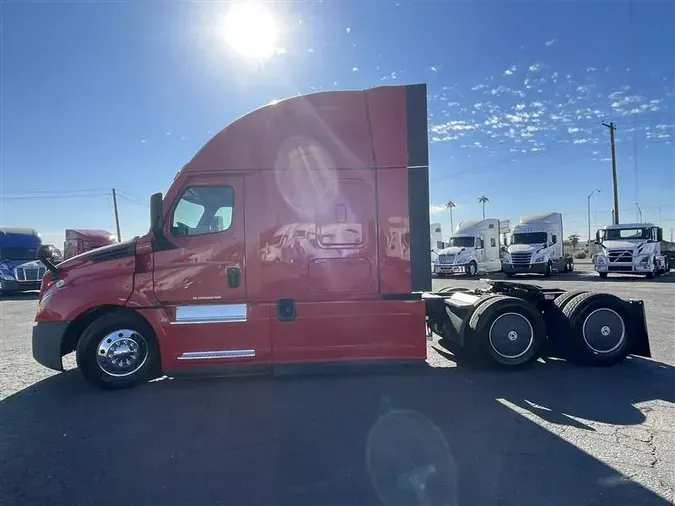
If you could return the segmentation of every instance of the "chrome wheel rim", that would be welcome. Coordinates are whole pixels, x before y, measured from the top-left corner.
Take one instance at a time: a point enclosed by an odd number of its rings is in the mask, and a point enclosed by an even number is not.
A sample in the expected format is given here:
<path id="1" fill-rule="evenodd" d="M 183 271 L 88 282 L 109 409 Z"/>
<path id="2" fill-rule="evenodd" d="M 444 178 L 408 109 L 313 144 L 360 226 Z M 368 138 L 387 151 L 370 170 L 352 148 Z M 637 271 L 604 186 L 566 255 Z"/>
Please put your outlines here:
<path id="1" fill-rule="evenodd" d="M 96 355 L 97 363 L 100 369 L 107 374 L 114 377 L 124 377 L 129 376 L 137 372 L 146 363 L 148 356 L 148 348 L 146 340 L 141 334 L 134 330 L 130 329 L 120 329 L 109 333 L 101 340 L 96 350 Z"/>
<path id="2" fill-rule="evenodd" d="M 489 339 L 490 345 L 495 353 L 506 359 L 512 360 L 520 358 L 524 355 L 532 348 L 534 341 L 534 334 L 532 326 L 529 320 L 524 316 L 518 313 L 511 312 L 505 313 L 496 318 L 490 327 L 489 332 Z"/>
<path id="3" fill-rule="evenodd" d="M 582 330 L 583 339 L 588 347 L 596 353 L 601 354 L 611 353 L 619 348 L 625 339 L 626 334 L 625 324 L 622 317 L 614 310 L 607 308 L 601 308 L 593 311 L 586 317 L 583 323 Z"/>

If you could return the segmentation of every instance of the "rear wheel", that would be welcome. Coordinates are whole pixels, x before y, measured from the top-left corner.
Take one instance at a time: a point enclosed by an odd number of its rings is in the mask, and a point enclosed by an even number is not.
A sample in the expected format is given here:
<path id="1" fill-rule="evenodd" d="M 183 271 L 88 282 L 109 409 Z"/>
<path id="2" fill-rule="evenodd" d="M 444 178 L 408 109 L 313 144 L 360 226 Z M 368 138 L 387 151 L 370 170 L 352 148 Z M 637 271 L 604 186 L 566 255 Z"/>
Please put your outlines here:
<path id="1" fill-rule="evenodd" d="M 607 272 L 599 272 L 599 276 L 602 278 L 607 278 L 608 274 Z"/>
<path id="2" fill-rule="evenodd" d="M 471 317 L 468 326 L 467 345 L 473 348 L 473 353 L 481 358 L 501 367 L 515 369 L 525 367 L 536 360 L 540 349 L 546 337 L 545 325 L 541 313 L 529 304 L 517 298 L 505 296 L 497 296 L 481 304 Z"/>
<path id="3" fill-rule="evenodd" d="M 563 309 L 563 313 L 568 322 L 568 334 L 570 354 L 569 358 L 573 361 L 587 365 L 602 366 L 611 366 L 625 359 L 630 349 L 631 329 L 631 317 L 623 301 L 614 295 L 598 293 L 585 293 L 573 298 Z"/>
<path id="4" fill-rule="evenodd" d="M 92 322 L 84 331 L 77 345 L 76 354 L 77 364 L 84 377 L 95 386 L 102 389 L 116 389 L 133 387 L 147 380 L 158 358 L 158 348 L 155 334 L 147 322 L 133 313 L 123 312 L 113 312 L 105 315 Z"/>

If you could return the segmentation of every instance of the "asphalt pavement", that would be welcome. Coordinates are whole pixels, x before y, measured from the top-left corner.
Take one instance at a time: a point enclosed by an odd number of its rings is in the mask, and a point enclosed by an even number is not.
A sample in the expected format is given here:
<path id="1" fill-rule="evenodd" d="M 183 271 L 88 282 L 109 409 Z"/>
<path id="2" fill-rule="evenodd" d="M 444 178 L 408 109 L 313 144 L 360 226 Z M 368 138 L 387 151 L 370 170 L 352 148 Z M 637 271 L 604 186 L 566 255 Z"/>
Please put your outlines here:
<path id="1" fill-rule="evenodd" d="M 0 304 L 0 505 L 249 505 L 474 505 L 478 506 L 675 505 L 675 273 L 654 281 L 624 277 L 601 280 L 588 271 L 549 279 L 533 278 L 524 281 L 569 289 L 590 289 L 645 300 L 654 360 L 632 358 L 610 369 L 580 368 L 558 360 L 537 363 L 533 368 L 515 373 L 471 369 L 457 364 L 438 341 L 429 342 L 429 368 L 397 374 L 244 379 L 162 379 L 132 390 L 102 393 L 87 385 L 76 370 L 54 374 L 31 360 L 30 334 L 36 303 L 34 297 L 5 298 Z M 476 286 L 477 280 L 434 280 L 435 285 Z"/>

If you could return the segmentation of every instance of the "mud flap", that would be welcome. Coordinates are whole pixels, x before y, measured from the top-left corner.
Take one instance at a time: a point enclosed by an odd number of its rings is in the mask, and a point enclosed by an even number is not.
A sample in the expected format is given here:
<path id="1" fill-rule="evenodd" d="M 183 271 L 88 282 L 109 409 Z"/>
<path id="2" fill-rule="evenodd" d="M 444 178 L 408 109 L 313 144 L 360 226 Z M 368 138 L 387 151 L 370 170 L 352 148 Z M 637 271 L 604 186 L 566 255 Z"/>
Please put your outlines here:
<path id="1" fill-rule="evenodd" d="M 626 305 L 632 316 L 633 333 L 635 337 L 632 343 L 629 353 L 634 355 L 651 358 L 651 352 L 648 333 L 644 303 L 642 300 L 626 300 Z"/>

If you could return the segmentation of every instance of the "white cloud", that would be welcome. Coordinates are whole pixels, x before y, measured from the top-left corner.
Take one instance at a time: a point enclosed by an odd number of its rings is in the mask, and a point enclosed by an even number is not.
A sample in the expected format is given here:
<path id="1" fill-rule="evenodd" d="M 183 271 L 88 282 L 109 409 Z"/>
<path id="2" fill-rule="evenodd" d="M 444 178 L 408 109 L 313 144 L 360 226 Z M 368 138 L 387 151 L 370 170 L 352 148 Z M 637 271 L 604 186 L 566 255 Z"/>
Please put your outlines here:
<path id="1" fill-rule="evenodd" d="M 586 72 L 590 73 L 591 72 L 595 72 L 597 69 L 594 67 L 587 67 L 586 70 Z"/>
<path id="2" fill-rule="evenodd" d="M 582 138 L 580 139 L 576 139 L 572 142 L 575 144 L 584 144 L 592 141 L 591 140 L 591 139 L 586 138 Z"/>
<path id="3" fill-rule="evenodd" d="M 575 127 L 568 127 L 568 133 L 575 133 L 579 132 L 579 128 Z"/>
<path id="4" fill-rule="evenodd" d="M 537 63 L 538 64 L 534 64 L 528 67 L 531 72 L 539 71 L 541 69 L 541 65 Z"/>
<path id="5" fill-rule="evenodd" d="M 348 26 L 345 30 L 345 31 L 348 35 L 351 31 L 351 28 L 349 27 Z"/>
<path id="6" fill-rule="evenodd" d="M 142 140 L 139 142 L 143 143 L 146 143 L 146 140 Z"/>
<path id="7" fill-rule="evenodd" d="M 435 214 L 439 214 L 445 211 L 446 209 L 445 205 L 443 204 L 433 204 L 429 206 L 429 208 L 430 214 L 435 215 Z"/>
<path id="8" fill-rule="evenodd" d="M 472 91 L 477 91 L 482 89 L 487 88 L 487 85 L 483 84 L 478 84 L 471 88 Z"/>
<path id="9" fill-rule="evenodd" d="M 165 136 L 171 136 L 172 135 L 171 132 L 167 132 L 166 131 Z"/>
<path id="10" fill-rule="evenodd" d="M 557 39 L 553 38 L 553 39 L 546 41 L 545 45 L 548 47 L 552 46 L 556 41 L 557 43 Z"/>
<path id="11" fill-rule="evenodd" d="M 516 67 L 517 66 L 513 65 L 507 69 L 503 72 L 503 75 L 513 75 L 516 71 Z"/>
<path id="12" fill-rule="evenodd" d="M 430 69 L 435 72 L 439 71 L 438 70 L 438 68 L 434 66 L 431 66 Z"/>
<path id="13" fill-rule="evenodd" d="M 358 72 L 359 70 L 359 68 L 357 67 L 353 67 L 352 70 L 352 72 Z"/>
<path id="14" fill-rule="evenodd" d="M 390 76 L 392 80 L 393 78 L 394 80 L 397 79 L 397 76 L 396 72 L 392 72 Z"/>

